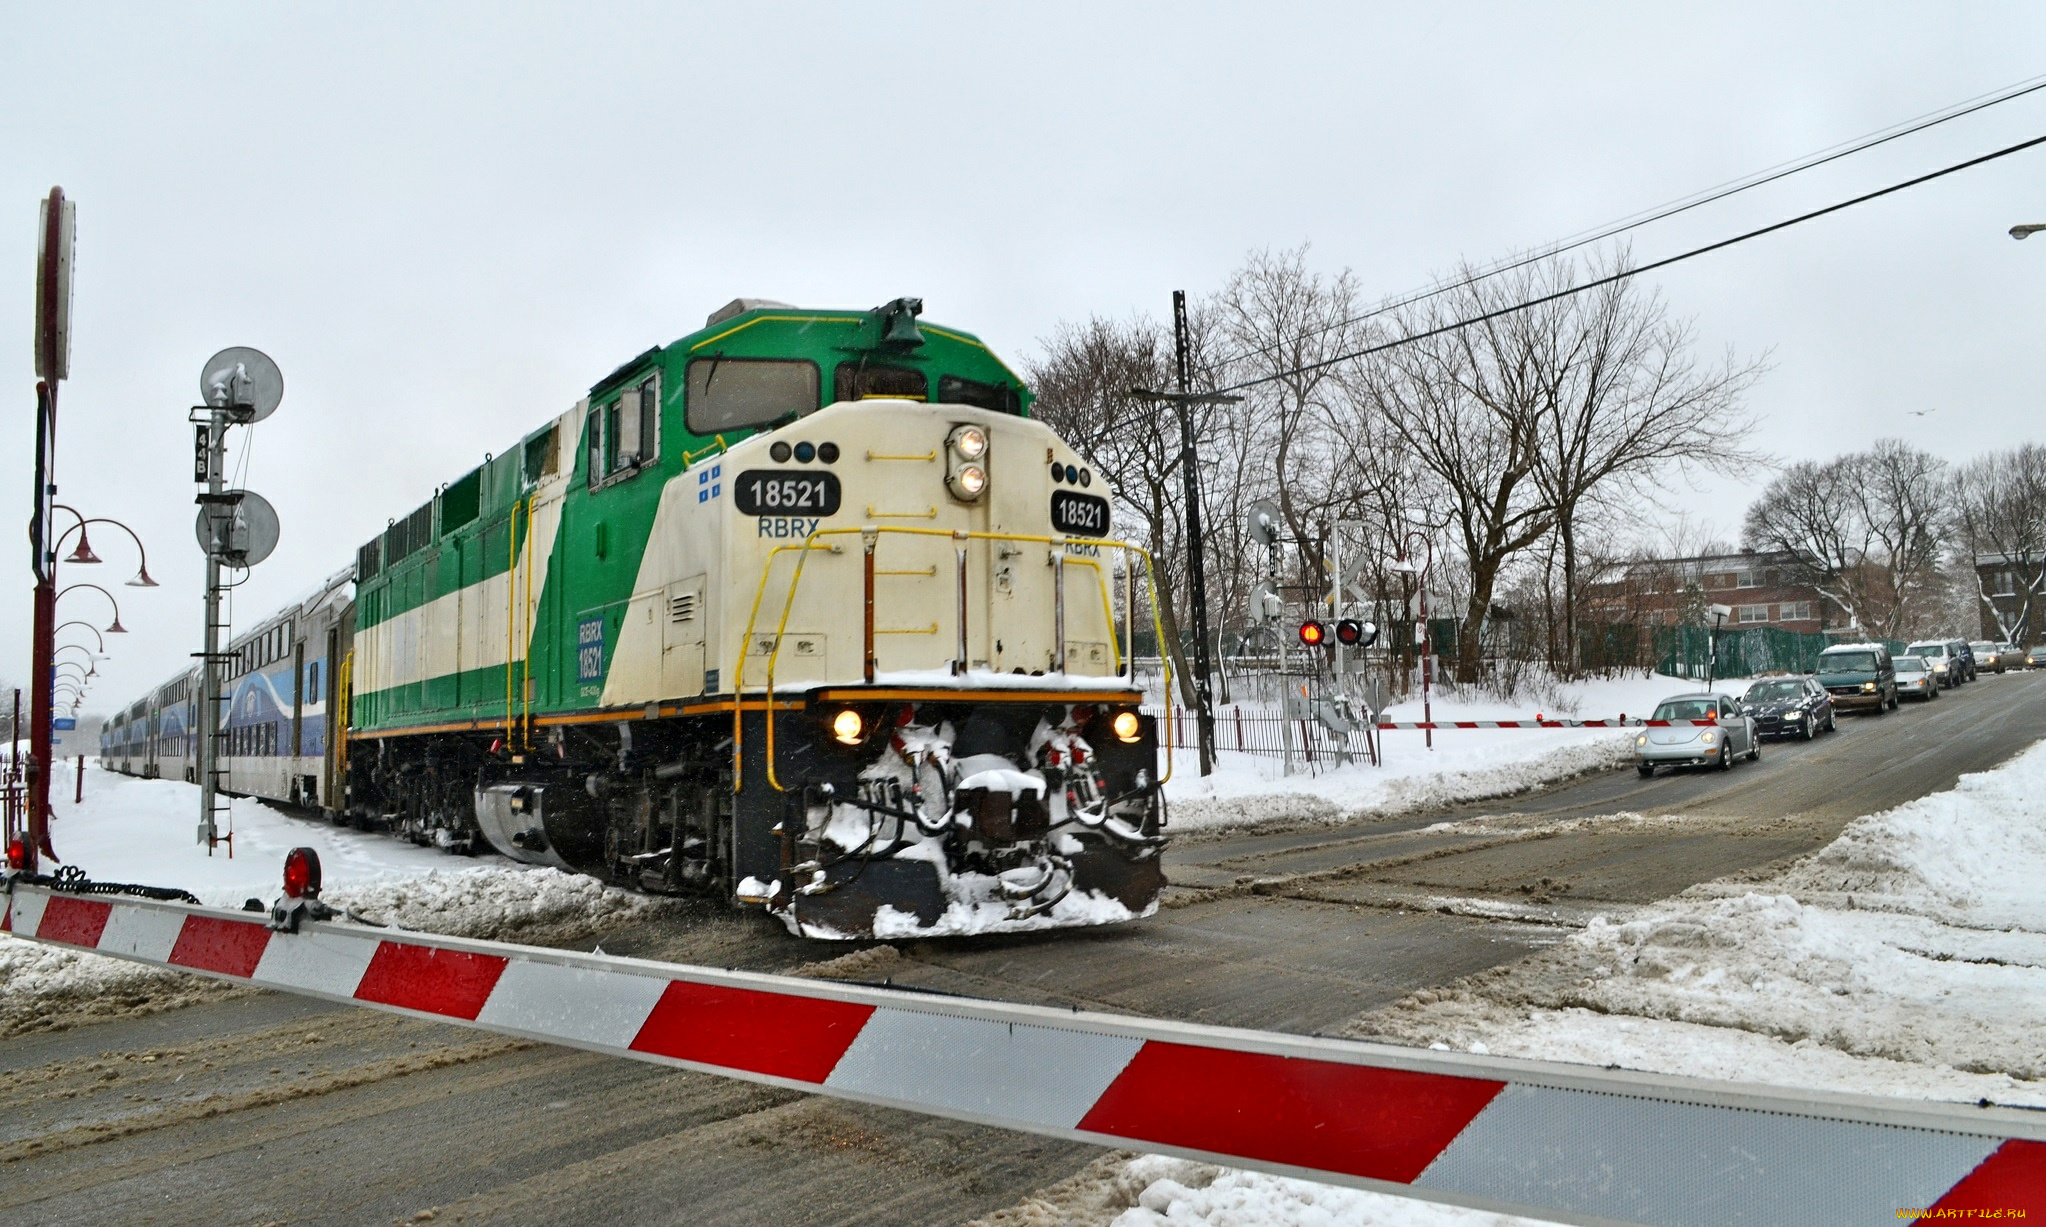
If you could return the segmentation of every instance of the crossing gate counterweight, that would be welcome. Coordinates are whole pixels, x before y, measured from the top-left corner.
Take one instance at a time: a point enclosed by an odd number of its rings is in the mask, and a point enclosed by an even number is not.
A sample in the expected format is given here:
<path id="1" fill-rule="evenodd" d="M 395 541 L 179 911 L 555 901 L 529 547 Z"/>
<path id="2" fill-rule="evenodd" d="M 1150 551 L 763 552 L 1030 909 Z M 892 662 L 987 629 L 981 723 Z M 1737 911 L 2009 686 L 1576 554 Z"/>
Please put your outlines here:
<path id="1" fill-rule="evenodd" d="M 1903 1211 L 1942 1211 L 1941 1217 L 2046 1217 L 2046 1113 L 1799 1091 L 1071 1011 L 444 937 L 292 917 L 285 899 L 270 916 L 124 896 L 77 894 L 12 874 L 0 929 L 16 936 L 213 977 L 645 1061 L 1031 1133 L 1182 1156 L 1424 1199 L 1579 1223 L 1726 1224 L 1859 1224 L 1898 1220 Z"/>

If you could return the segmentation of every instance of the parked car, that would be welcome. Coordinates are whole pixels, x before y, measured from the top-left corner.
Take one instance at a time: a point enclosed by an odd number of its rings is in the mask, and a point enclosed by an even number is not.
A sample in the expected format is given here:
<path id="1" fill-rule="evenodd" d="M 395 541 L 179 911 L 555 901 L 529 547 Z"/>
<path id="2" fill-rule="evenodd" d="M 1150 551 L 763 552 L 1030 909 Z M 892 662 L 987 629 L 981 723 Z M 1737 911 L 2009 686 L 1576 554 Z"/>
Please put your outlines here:
<path id="1" fill-rule="evenodd" d="M 1794 737 L 1809 741 L 1819 733 L 1834 731 L 1835 711 L 1831 695 L 1809 675 L 1758 680 L 1752 684 L 1741 699 L 1741 710 L 1752 719 L 1757 737 Z"/>
<path id="2" fill-rule="evenodd" d="M 1966 680 L 1966 667 L 1954 652 L 1951 640 L 1924 640 L 1908 644 L 1904 654 L 1916 656 L 1924 660 L 1937 678 L 1940 685 L 1946 688 L 1957 686 Z"/>
<path id="3" fill-rule="evenodd" d="M 1892 658 L 1899 696 L 1926 701 L 1937 699 L 1942 688 L 1941 680 L 1933 671 L 1931 665 L 1923 657 L 1906 654 Z"/>
<path id="4" fill-rule="evenodd" d="M 1963 639 L 1948 640 L 1951 649 L 1964 663 L 1964 681 L 1973 681 L 1977 679 L 1980 668 L 1969 642 Z"/>
<path id="5" fill-rule="evenodd" d="M 1865 642 L 1838 645 L 1825 649 L 1819 656 L 1815 678 L 1831 695 L 1836 707 L 1843 710 L 1872 709 L 1878 714 L 1894 709 L 1898 703 L 1894 667 L 1887 647 L 1882 643 Z"/>
<path id="6" fill-rule="evenodd" d="M 2046 668 L 2046 644 L 2042 644 L 2031 649 L 2026 656 L 2026 664 L 2028 668 Z"/>
<path id="7" fill-rule="evenodd" d="M 1970 647 L 1980 668 L 2001 674 L 2019 663 L 2015 658 L 2016 650 L 2011 645 L 1985 641 L 1971 641 Z"/>
<path id="8" fill-rule="evenodd" d="M 1637 771 L 1644 778 L 1652 776 L 1658 765 L 1713 765 L 1722 770 L 1730 770 L 1737 755 L 1759 760 L 1761 747 L 1752 719 L 1740 713 L 1739 705 L 1726 694 L 1702 692 L 1673 696 L 1661 702 L 1650 719 L 1651 725 L 1636 736 Z M 1652 726 L 1657 721 L 1682 722 L 1666 726 Z M 1709 725 L 1690 723 L 1709 720 Z"/>

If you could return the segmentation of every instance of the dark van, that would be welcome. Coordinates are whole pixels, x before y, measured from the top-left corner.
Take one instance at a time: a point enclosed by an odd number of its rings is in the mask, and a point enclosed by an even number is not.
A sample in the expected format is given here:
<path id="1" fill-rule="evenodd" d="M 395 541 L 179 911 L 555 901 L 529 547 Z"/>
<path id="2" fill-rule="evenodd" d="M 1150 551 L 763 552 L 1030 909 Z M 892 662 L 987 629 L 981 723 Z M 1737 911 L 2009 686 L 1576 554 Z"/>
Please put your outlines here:
<path id="1" fill-rule="evenodd" d="M 1866 709 L 1880 714 L 1898 707 L 1898 694 L 1894 666 L 1886 646 L 1880 643 L 1855 643 L 1830 646 L 1820 654 L 1816 671 L 1817 680 L 1832 695 L 1835 707 L 1842 710 Z"/>

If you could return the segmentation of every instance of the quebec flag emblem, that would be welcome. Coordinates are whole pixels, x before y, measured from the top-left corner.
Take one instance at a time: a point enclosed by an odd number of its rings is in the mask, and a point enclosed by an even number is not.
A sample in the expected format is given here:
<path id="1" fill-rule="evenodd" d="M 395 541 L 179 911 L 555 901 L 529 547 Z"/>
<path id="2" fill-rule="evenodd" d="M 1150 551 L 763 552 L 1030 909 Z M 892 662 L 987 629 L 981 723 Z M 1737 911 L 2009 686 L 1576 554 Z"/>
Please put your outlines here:
<path id="1" fill-rule="evenodd" d="M 698 503 L 704 503 L 721 495 L 721 471 L 722 467 L 721 462 L 699 472 L 698 481 L 699 485 Z"/>

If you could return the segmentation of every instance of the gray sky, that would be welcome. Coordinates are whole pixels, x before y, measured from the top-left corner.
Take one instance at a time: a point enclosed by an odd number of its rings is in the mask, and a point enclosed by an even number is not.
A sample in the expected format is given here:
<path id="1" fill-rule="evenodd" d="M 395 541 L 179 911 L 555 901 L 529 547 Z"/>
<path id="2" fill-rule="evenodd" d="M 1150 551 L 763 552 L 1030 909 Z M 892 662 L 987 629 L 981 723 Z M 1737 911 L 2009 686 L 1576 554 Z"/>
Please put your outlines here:
<path id="1" fill-rule="evenodd" d="M 1018 363 L 1062 319 L 1168 310 L 1170 290 L 1212 291 L 1251 249 L 1309 243 L 1321 268 L 1351 267 L 1374 294 L 1413 289 L 1450 265 L 1544 242 L 2046 71 L 2046 9 L 2035 5 L 1519 5 L 916 5 L 107 5 L 0 2 L 0 271 L 0 354 L 14 355 L 16 411 L 1 417 L 0 521 L 29 511 L 35 204 L 54 182 L 79 205 L 73 377 L 62 390 L 61 498 L 142 531 L 161 589 L 122 589 L 134 554 L 117 532 L 93 537 L 108 566 L 67 570 L 118 592 L 127 626 L 89 701 L 107 711 L 186 665 L 199 639 L 201 562 L 192 534 L 189 408 L 203 359 L 231 343 L 266 349 L 286 372 L 285 406 L 254 432 L 247 482 L 279 507 L 285 541 L 236 598 L 243 626 L 350 561 L 358 544 L 576 397 L 621 360 L 698 327 L 707 312 L 738 294 L 854 308 L 921 294 L 930 318 L 975 330 Z M 2046 218 L 2045 148 L 1665 272 L 1655 282 L 1711 349 L 1773 350 L 1775 369 L 1755 393 L 1760 446 L 1785 459 L 1831 455 L 1888 432 L 1954 460 L 2040 435 L 2038 325 L 2046 284 L 2046 239 L 2018 246 L 2005 229 Z M 2046 132 L 2046 92 L 1636 234 L 1643 262 Z M 25 677 L 30 603 L 26 548 L 17 536 L 0 613 L 0 673 Z M 1683 499 L 1692 514 L 1731 537 L 1756 483 L 1716 482 Z M 59 612 L 105 623 L 105 601 L 79 592 Z"/>

